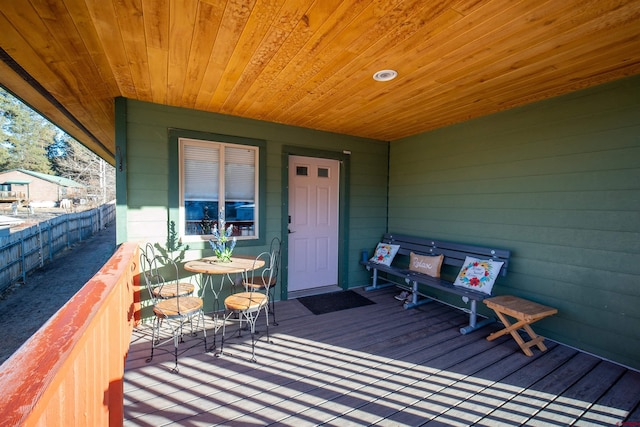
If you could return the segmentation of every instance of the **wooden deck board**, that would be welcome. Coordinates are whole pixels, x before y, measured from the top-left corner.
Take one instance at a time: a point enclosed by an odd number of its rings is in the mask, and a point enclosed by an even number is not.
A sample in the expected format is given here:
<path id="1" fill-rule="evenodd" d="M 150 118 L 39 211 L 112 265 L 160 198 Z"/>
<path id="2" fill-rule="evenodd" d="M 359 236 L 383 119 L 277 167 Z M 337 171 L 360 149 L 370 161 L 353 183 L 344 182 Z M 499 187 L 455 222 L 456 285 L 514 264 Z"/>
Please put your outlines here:
<path id="1" fill-rule="evenodd" d="M 437 421 L 457 417 L 468 420 L 468 424 L 482 422 L 491 425 L 518 425 L 518 419 L 513 412 L 502 410 L 502 406 L 518 395 L 524 392 L 537 381 L 549 374 L 559 366 L 575 355 L 576 351 L 567 347 L 550 343 L 548 351 L 545 355 L 544 360 L 535 360 L 519 368 L 498 381 L 487 385 L 487 387 L 444 413 Z M 528 419 L 531 414 L 526 414 L 522 419 Z M 476 414 L 473 418 L 467 414 Z M 517 359 L 524 360 L 518 356 Z"/>
<path id="2" fill-rule="evenodd" d="M 295 300 L 278 302 L 276 312 L 279 325 L 269 328 L 271 343 L 266 342 L 264 323 L 259 323 L 261 334 L 256 349 L 257 364 L 249 362 L 250 339 L 248 334 L 225 341 L 225 353 L 221 358 L 207 352 L 199 345 L 180 356 L 180 373 L 171 374 L 172 354 L 158 354 L 150 364 L 145 362 L 150 350 L 149 331 L 142 328 L 134 333 L 125 371 L 125 425 L 320 425 L 496 425 L 575 420 L 579 423 L 637 421 L 628 415 L 638 408 L 639 393 L 628 393 L 629 389 L 639 391 L 640 374 L 550 341 L 546 353 L 535 349 L 533 358 L 525 356 L 511 337 L 502 337 L 492 342 L 485 339 L 488 334 L 499 329 L 501 325 L 492 325 L 463 336 L 458 331 L 468 320 L 465 313 L 435 302 L 407 311 L 393 297 L 397 290 L 388 288 L 370 292 L 359 290 L 377 304 L 316 316 Z"/>
<path id="3" fill-rule="evenodd" d="M 490 364 L 484 368 L 438 392 L 440 393 L 455 396 L 455 400 L 450 402 L 448 406 L 433 421 L 450 425 L 471 425 L 478 422 L 502 402 L 500 398 L 500 392 L 510 384 L 504 380 L 510 375 L 524 369 L 532 363 L 532 361 L 523 359 L 514 347 L 510 353 L 500 360 Z"/>
<path id="4" fill-rule="evenodd" d="M 614 383 L 605 394 L 580 417 L 576 424 L 578 426 L 585 426 L 597 424 L 604 425 L 614 425 L 628 413 L 640 405 L 640 373 L 635 371 L 626 371 L 619 380 Z M 629 418 L 635 420 L 640 419 L 636 415 Z"/>
<path id="5" fill-rule="evenodd" d="M 345 414 L 359 422 L 374 423 L 391 415 L 398 410 L 403 408 L 397 408 L 393 412 L 386 408 L 385 402 L 386 398 L 390 397 L 394 394 L 399 393 L 415 398 L 416 396 L 412 389 L 422 381 L 436 374 L 430 374 L 421 378 L 415 378 L 412 384 L 399 388 L 389 388 L 387 393 L 382 396 L 375 391 L 385 388 L 383 384 L 382 388 L 378 382 L 370 384 L 347 395 L 339 396 L 335 399 L 327 402 L 327 406 L 332 406 L 336 404 L 341 405 L 347 408 L 358 408 L 353 411 L 345 410 Z M 503 347 L 495 347 L 487 351 L 483 352 L 483 357 L 473 359 L 465 358 L 465 362 L 473 360 L 477 361 L 471 365 L 479 363 L 483 365 L 494 363 L 504 357 L 503 353 L 508 353 L 512 351 Z M 472 371 L 478 370 L 477 365 L 466 368 Z M 339 416 L 339 421 L 342 426 L 343 416 Z M 458 382 L 453 378 L 448 379 L 453 383 Z M 383 378 L 389 382 L 390 378 Z M 322 409 L 322 406 L 315 411 Z"/>
<path id="6" fill-rule="evenodd" d="M 604 394 L 611 384 L 616 381 L 624 370 L 624 368 L 605 362 L 600 362 L 593 369 L 588 372 L 579 380 L 528 421 L 529 425 L 548 426 L 551 421 L 565 425 L 571 425 L 596 401 Z"/>
<path id="7" fill-rule="evenodd" d="M 399 423 L 403 425 L 414 425 L 423 423 L 440 415 L 458 403 L 474 394 L 475 390 L 479 390 L 487 380 L 480 374 L 484 371 L 496 365 L 506 369 L 505 361 L 516 349 L 512 346 L 508 345 L 509 341 L 501 338 L 502 345 L 485 349 L 476 347 L 479 351 L 473 355 L 469 355 L 461 361 L 453 360 L 447 355 L 440 358 L 444 364 L 439 364 L 437 360 L 433 361 L 440 369 L 419 383 L 416 388 L 405 393 L 414 397 L 405 410 L 389 415 L 383 424 L 390 421 Z"/>
<path id="8" fill-rule="evenodd" d="M 595 366 L 598 360 L 592 356 L 581 353 L 577 353 L 558 368 L 540 379 L 504 404 L 500 409 L 502 415 L 500 419 L 503 423 L 494 422 L 495 413 L 488 418 L 491 422 L 481 422 L 480 425 L 522 425 L 551 403 L 554 399 L 568 388 L 578 379 Z"/>

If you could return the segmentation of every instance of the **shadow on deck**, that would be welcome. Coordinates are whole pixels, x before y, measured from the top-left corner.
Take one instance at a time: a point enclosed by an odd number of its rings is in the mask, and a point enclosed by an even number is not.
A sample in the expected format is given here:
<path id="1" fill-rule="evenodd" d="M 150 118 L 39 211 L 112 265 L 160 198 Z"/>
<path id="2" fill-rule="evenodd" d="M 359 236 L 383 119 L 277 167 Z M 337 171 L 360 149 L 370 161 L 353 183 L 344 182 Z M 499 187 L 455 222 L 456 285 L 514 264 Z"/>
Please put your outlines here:
<path id="1" fill-rule="evenodd" d="M 496 324 L 462 336 L 458 329 L 467 323 L 467 314 L 436 302 L 416 309 L 404 310 L 394 298 L 395 288 L 370 292 L 359 291 L 377 304 L 315 316 L 295 299 L 276 303 L 279 326 L 270 327 L 271 343 L 267 343 L 263 334 L 257 345 L 257 363 L 249 363 L 250 341 L 235 338 L 225 342 L 225 356 L 216 357 L 199 345 L 180 356 L 180 373 L 171 374 L 172 354 L 159 354 L 148 364 L 150 330 L 144 326 L 134 332 L 125 370 L 125 425 L 284 425 L 465 425 L 619 425 L 640 422 L 640 373 L 547 340 L 548 351 L 541 353 L 536 347 L 533 358 L 525 356 L 509 335 L 490 342 L 485 337 L 500 327 Z"/>

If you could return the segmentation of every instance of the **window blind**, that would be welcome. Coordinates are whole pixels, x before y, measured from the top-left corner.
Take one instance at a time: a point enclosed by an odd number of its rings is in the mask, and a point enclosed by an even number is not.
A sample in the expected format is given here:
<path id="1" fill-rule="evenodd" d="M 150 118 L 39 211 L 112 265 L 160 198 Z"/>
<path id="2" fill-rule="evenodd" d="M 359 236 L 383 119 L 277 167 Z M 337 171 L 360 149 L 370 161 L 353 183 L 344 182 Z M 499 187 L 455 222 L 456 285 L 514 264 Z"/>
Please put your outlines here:
<path id="1" fill-rule="evenodd" d="M 225 147 L 225 199 L 228 201 L 236 201 L 255 202 L 255 172 L 256 150 L 230 147 Z"/>
<path id="2" fill-rule="evenodd" d="M 220 147 L 212 144 L 205 146 L 185 144 L 183 152 L 184 160 L 184 196 L 186 200 L 218 200 L 219 196 L 219 185 L 220 187 L 219 174 Z"/>

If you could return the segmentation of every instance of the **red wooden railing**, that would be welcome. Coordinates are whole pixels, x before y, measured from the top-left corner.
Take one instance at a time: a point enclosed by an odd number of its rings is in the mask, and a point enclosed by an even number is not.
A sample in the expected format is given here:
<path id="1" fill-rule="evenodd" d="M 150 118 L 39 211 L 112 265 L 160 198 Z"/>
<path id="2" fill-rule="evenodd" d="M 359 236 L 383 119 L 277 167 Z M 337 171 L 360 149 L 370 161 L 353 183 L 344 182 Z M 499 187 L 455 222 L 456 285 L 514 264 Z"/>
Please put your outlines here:
<path id="1" fill-rule="evenodd" d="M 57 425 L 116 426 L 123 424 L 123 383 L 124 365 L 137 312 L 137 306 L 134 299 L 138 289 L 139 249 L 136 243 L 124 243 L 94 277 L 33 336 L 0 367 L 0 425 L 15 426 Z"/>

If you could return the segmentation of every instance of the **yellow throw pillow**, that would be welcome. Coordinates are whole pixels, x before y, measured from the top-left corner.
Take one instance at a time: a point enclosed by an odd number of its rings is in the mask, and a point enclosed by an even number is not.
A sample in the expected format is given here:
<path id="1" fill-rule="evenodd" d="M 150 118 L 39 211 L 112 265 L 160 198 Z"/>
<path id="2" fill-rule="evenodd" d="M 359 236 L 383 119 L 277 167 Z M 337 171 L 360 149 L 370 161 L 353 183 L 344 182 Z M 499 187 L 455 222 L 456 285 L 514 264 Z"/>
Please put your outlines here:
<path id="1" fill-rule="evenodd" d="M 410 256 L 410 270 L 422 273 L 434 277 L 440 277 L 440 271 L 443 258 L 443 255 L 433 256 L 417 255 L 411 251 Z"/>

